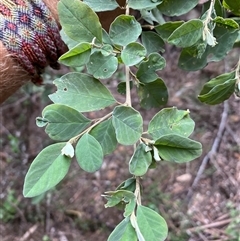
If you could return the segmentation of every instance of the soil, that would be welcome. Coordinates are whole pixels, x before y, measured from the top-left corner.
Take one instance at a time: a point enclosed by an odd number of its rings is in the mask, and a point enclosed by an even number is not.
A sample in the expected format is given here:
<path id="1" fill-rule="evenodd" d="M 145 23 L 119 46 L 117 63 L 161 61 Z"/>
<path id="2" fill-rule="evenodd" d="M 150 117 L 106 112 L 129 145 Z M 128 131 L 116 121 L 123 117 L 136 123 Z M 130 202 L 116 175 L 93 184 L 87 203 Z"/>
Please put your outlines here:
<path id="1" fill-rule="evenodd" d="M 240 233 L 240 107 L 240 99 L 234 96 L 224 103 L 216 106 L 208 106 L 200 103 L 197 99 L 197 95 L 206 81 L 234 67 L 237 61 L 239 54 L 238 50 L 232 51 L 225 61 L 209 64 L 204 70 L 195 72 L 185 72 L 177 68 L 178 51 L 169 48 L 165 55 L 167 62 L 167 68 L 159 74 L 165 81 L 169 89 L 169 101 L 167 106 L 175 106 L 179 109 L 189 109 L 192 117 L 196 123 L 195 131 L 192 137 L 203 144 L 203 155 L 198 159 L 186 164 L 161 163 L 157 169 L 152 170 L 142 178 L 142 196 L 144 205 L 148 206 L 159 212 L 167 221 L 169 228 L 169 234 L 168 241 L 208 241 L 215 240 L 239 241 Z M 55 90 L 51 83 L 41 88 L 30 85 L 19 91 L 1 106 L 1 120 L 0 131 L 1 141 L 0 162 L 1 168 L 0 221 L 0 241 L 7 241 L 105 241 L 111 232 L 122 218 L 122 211 L 115 208 L 104 208 L 106 201 L 101 195 L 106 191 L 113 190 L 124 180 L 130 177 L 128 170 L 128 162 L 132 152 L 131 147 L 119 146 L 113 154 L 106 157 L 102 168 L 94 174 L 88 174 L 82 171 L 74 160 L 67 176 L 55 189 L 36 199 L 27 199 L 22 196 L 22 189 L 25 175 L 33 159 L 43 148 L 51 143 L 43 129 L 36 127 L 35 118 L 41 115 L 42 109 L 50 102 L 46 96 Z M 147 111 L 140 108 L 142 114 L 147 123 L 159 109 Z M 62 73 L 54 73 L 48 70 L 45 75 L 48 83 Z M 109 81 L 112 91 L 116 92 L 117 75 L 113 80 Z M 133 97 L 133 107 L 139 108 L 137 97 Z M 218 134 L 221 123 L 223 128 L 222 133 Z M 200 168 L 204 168 L 201 174 L 197 174 Z M 225 114 L 225 123 L 221 121 Z M 196 177 L 198 181 L 193 184 Z"/>

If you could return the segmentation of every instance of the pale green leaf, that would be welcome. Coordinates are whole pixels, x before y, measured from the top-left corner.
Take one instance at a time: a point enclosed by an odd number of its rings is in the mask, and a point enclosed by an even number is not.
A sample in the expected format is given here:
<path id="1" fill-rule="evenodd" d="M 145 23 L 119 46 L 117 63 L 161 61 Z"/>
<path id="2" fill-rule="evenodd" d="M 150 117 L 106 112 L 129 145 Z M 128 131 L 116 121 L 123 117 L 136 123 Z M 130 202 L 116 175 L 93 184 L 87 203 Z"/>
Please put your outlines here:
<path id="1" fill-rule="evenodd" d="M 97 141 L 101 144 L 103 151 L 104 155 L 112 153 L 116 148 L 117 144 L 115 130 L 112 124 L 112 119 L 109 119 L 99 124 L 90 131 L 90 134 L 95 137 Z"/>
<path id="2" fill-rule="evenodd" d="M 122 46 L 126 46 L 128 44 L 137 40 L 140 35 L 142 31 L 142 30 L 141 26 L 133 16 L 121 15 L 117 17 L 111 25 L 110 27 L 109 34 L 111 40 L 112 40 L 114 44 Z"/>
<path id="3" fill-rule="evenodd" d="M 168 134 L 163 136 L 162 136 L 157 140 L 156 140 L 154 146 L 158 149 L 161 159 L 172 162 L 183 163 L 193 160 L 200 156 L 202 152 L 202 148 L 201 143 L 197 142 L 186 137 L 175 134 Z"/>
<path id="4" fill-rule="evenodd" d="M 102 28 L 98 17 L 94 11 L 90 7 L 84 3 L 78 0 L 60 0 L 58 4 L 58 11 L 61 25 L 65 33 L 73 40 L 77 41 L 78 43 L 85 42 L 91 42 L 95 38 L 100 42 L 102 42 Z"/>
<path id="5" fill-rule="evenodd" d="M 71 161 L 69 157 L 61 154 L 61 150 L 67 143 L 58 143 L 49 146 L 43 149 L 37 156 L 33 161 L 25 177 L 24 185 L 23 190 L 23 195 L 26 197 L 32 197 L 37 196 L 49 190 L 55 186 L 64 178 L 68 171 L 70 166 Z"/>
<path id="6" fill-rule="evenodd" d="M 99 110 L 111 105 L 115 103 L 115 99 L 114 98 L 106 87 L 98 80 L 86 74 L 73 72 L 74 73 L 69 73 L 54 81 L 54 83 L 58 88 L 56 93 L 50 95 L 49 97 L 53 102 L 69 106 L 75 109 L 80 112 L 86 112 L 90 111 Z"/>
<path id="7" fill-rule="evenodd" d="M 144 143 L 140 143 L 137 147 L 135 152 L 134 154 L 130 160 L 129 165 L 129 172 L 135 176 L 143 176 L 147 172 L 149 167 L 151 164 L 152 160 L 152 156 L 150 152 L 146 152 L 145 150 L 146 146 Z"/>
<path id="8" fill-rule="evenodd" d="M 62 155 L 64 155 L 68 157 L 73 158 L 74 156 L 74 148 L 70 142 L 67 142 L 66 144 L 61 151 Z"/>
<path id="9" fill-rule="evenodd" d="M 145 47 L 138 43 L 130 43 L 125 47 L 121 53 L 121 58 L 124 64 L 128 66 L 132 66 L 137 64 L 142 60 L 143 60 L 146 54 L 147 53 Z"/>
<path id="10" fill-rule="evenodd" d="M 169 134 L 176 134 L 181 135 L 187 137 L 193 132 L 195 124 L 193 120 L 191 119 L 189 113 L 191 113 L 187 110 L 178 110 L 178 109 L 174 107 L 172 108 L 167 108 L 163 109 L 155 115 L 149 123 L 148 130 L 148 132 L 154 140 L 158 139 L 162 136 Z"/>
<path id="11" fill-rule="evenodd" d="M 94 52 L 90 57 L 90 59 L 87 65 L 87 69 L 89 74 L 93 75 L 95 78 L 99 79 L 103 79 L 110 78 L 117 69 L 118 65 L 118 62 L 117 57 L 116 57 L 112 55 L 103 55 L 102 52 L 96 51 L 98 52 Z"/>
<path id="12" fill-rule="evenodd" d="M 141 205 L 140 204 L 137 208 L 137 212 L 136 217 L 137 215 L 137 221 L 139 229 L 145 240 L 146 241 L 164 241 L 167 237 L 168 233 L 168 229 L 166 221 L 156 212 L 151 209 Z"/>
<path id="13" fill-rule="evenodd" d="M 130 222 L 129 218 L 128 217 L 126 218 L 118 224 L 110 235 L 107 241 L 137 241 L 137 238 L 136 233 Z"/>
<path id="14" fill-rule="evenodd" d="M 74 109 L 64 105 L 58 104 L 51 104 L 44 108 L 43 112 L 42 113 L 43 118 L 38 117 L 37 122 L 41 121 L 39 120 L 44 120 L 47 125 L 45 131 L 49 136 L 51 139 L 59 141 L 63 141 L 68 140 L 82 132 L 90 123 L 91 121 Z"/>
<path id="15" fill-rule="evenodd" d="M 87 133 L 85 133 L 78 142 L 76 146 L 75 152 L 77 161 L 79 165 L 84 171 L 92 173 L 100 169 L 101 166 L 103 161 L 103 152 L 100 144 L 94 137 Z"/>
<path id="16" fill-rule="evenodd" d="M 115 9 L 119 6 L 116 0 L 83 0 L 83 2 L 87 4 L 93 11 L 98 12 L 106 11 L 110 11 Z"/>
<path id="17" fill-rule="evenodd" d="M 152 9 L 154 8 L 162 2 L 164 0 L 153 0 L 155 1 L 151 0 L 129 0 L 128 2 L 128 6 L 133 9 L 139 10 L 142 9 Z"/>
<path id="18" fill-rule="evenodd" d="M 141 116 L 140 113 L 135 110 L 131 107 L 123 106 L 116 106 L 113 112 L 113 125 L 115 129 L 117 139 L 120 144 L 127 145 L 132 145 L 136 143 L 138 141 L 142 134 L 143 128 L 143 121 Z"/>

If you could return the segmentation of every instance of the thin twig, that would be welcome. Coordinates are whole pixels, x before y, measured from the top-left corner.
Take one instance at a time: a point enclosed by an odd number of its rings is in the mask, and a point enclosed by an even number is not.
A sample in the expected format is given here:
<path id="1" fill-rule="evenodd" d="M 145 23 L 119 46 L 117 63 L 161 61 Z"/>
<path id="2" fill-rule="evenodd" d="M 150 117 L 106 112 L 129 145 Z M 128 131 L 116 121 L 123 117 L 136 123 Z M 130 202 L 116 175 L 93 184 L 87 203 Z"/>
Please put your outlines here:
<path id="1" fill-rule="evenodd" d="M 38 225 L 36 224 L 30 228 L 22 237 L 22 239 L 21 237 L 19 241 L 25 241 L 29 239 L 30 235 L 31 235 L 35 232 L 38 227 Z"/>
<path id="2" fill-rule="evenodd" d="M 190 228 L 186 230 L 188 232 L 186 233 L 199 232 L 200 230 L 204 230 L 208 228 L 214 228 L 223 226 L 230 223 L 233 219 L 229 218 L 231 219 L 227 219 L 225 220 L 219 221 L 204 225 L 196 227 Z"/>
<path id="3" fill-rule="evenodd" d="M 219 147 L 224 131 L 225 130 L 228 117 L 228 113 L 229 109 L 228 101 L 225 101 L 224 104 L 224 108 L 222 114 L 221 120 L 217 134 L 217 135 L 214 141 L 211 149 L 204 158 L 199 168 L 196 176 L 191 187 L 190 187 L 188 192 L 187 195 L 187 199 L 189 203 L 193 194 L 193 190 L 197 185 L 208 163 L 216 153 Z"/>

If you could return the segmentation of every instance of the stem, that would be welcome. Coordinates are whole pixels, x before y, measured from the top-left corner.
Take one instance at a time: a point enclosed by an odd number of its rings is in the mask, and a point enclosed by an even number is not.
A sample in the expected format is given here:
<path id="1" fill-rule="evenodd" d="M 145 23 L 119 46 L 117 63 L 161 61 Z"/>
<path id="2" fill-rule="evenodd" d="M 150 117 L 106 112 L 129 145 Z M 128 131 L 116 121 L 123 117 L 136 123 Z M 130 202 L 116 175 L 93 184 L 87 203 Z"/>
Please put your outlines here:
<path id="1" fill-rule="evenodd" d="M 128 66 L 125 66 L 126 82 L 126 105 L 128 106 L 132 106 L 131 100 L 131 96 L 130 83 L 130 70 Z"/>
<path id="2" fill-rule="evenodd" d="M 131 97 L 130 82 L 130 68 L 127 66 L 125 66 L 126 83 L 126 105 L 131 107 L 132 106 Z M 130 14 L 130 9 L 128 5 L 127 4 L 125 14 L 128 15 Z"/>
<path id="3" fill-rule="evenodd" d="M 240 56 L 239 59 L 235 73 L 235 77 L 237 81 L 236 84 L 240 83 Z"/>
<path id="4" fill-rule="evenodd" d="M 141 197 L 140 182 L 140 177 L 136 177 L 136 188 L 134 193 L 136 197 L 137 201 L 137 205 L 141 205 Z"/>
<path id="5" fill-rule="evenodd" d="M 111 117 L 111 116 L 113 112 L 110 112 L 110 113 L 101 118 L 96 122 L 84 131 L 82 132 L 78 135 L 70 139 L 69 142 L 72 144 L 78 141 L 81 136 L 90 131 L 96 126 L 102 122 L 110 117 Z"/>

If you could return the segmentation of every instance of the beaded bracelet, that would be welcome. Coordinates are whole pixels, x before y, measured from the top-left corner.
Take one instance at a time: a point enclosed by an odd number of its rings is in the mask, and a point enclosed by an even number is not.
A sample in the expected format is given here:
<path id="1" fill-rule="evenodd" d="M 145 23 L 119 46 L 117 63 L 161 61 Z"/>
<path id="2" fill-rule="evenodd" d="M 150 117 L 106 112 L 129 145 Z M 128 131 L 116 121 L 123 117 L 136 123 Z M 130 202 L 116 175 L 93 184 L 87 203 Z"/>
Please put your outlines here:
<path id="1" fill-rule="evenodd" d="M 65 49 L 65 46 L 60 36 L 58 26 L 50 11 L 42 0 L 0 0 L 0 40 L 8 51 L 29 74 L 30 74 L 32 82 L 38 85 L 42 84 L 43 80 L 40 76 L 44 68 L 48 65 L 55 69 L 59 68 L 58 60 L 59 56 L 63 54 Z"/>

